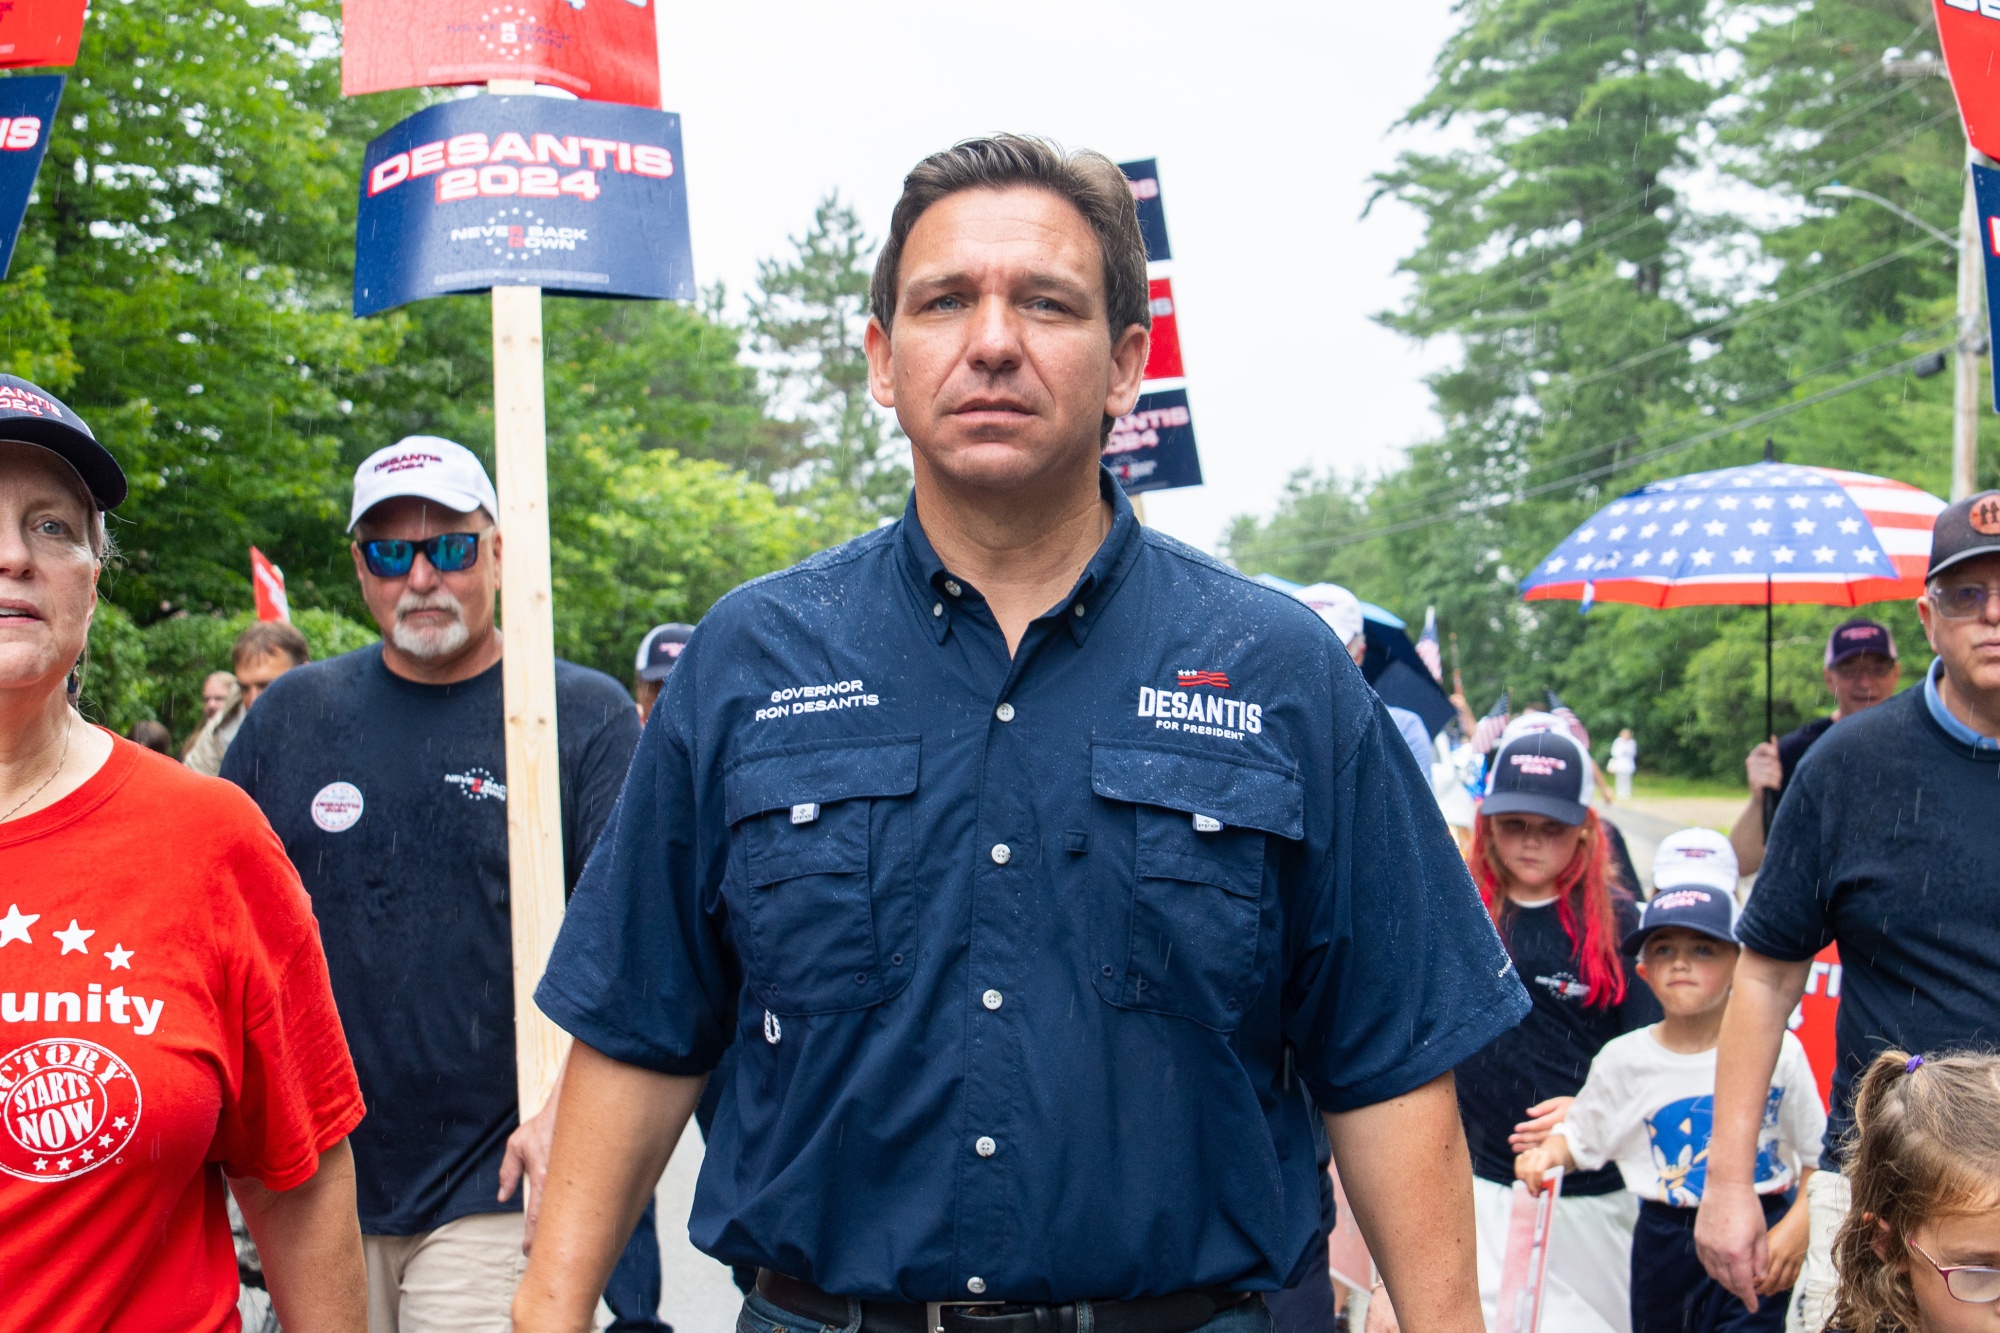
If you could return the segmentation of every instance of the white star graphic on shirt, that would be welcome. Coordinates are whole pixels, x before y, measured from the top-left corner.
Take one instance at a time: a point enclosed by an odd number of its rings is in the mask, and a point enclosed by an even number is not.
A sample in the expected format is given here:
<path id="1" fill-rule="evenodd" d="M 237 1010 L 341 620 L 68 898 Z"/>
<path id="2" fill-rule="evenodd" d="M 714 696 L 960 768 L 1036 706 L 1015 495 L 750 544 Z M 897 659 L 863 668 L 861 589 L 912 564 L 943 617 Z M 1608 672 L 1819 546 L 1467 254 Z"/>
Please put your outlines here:
<path id="1" fill-rule="evenodd" d="M 113 1122 L 113 1128 L 122 1130 L 127 1127 L 128 1123 L 127 1119 L 123 1116 L 114 1118 Z"/>
<path id="2" fill-rule="evenodd" d="M 6 918 L 0 918 L 0 948 L 15 940 L 25 943 L 33 944 L 27 928 L 39 919 L 39 914 L 22 914 L 17 904 L 11 904 Z"/>
<path id="3" fill-rule="evenodd" d="M 1796 535 L 1810 535 L 1816 532 L 1816 523 L 1811 520 L 1802 518 L 1794 521 L 1792 525 Z"/>
<path id="4" fill-rule="evenodd" d="M 1747 564 L 1754 558 L 1754 552 L 1749 548 L 1741 546 L 1730 553 L 1737 564 Z"/>
<path id="5" fill-rule="evenodd" d="M 1826 545 L 1815 549 L 1813 553 L 1816 563 L 1831 563 L 1835 556 L 1834 550 Z"/>
<path id="6" fill-rule="evenodd" d="M 101 1135 L 99 1139 L 100 1146 L 108 1147 L 112 1144 L 113 1140 L 110 1135 Z"/>
<path id="7" fill-rule="evenodd" d="M 1752 521 L 1748 526 L 1750 531 L 1753 535 L 1764 536 L 1769 535 L 1772 526 L 1770 522 L 1762 519 Z"/>
<path id="8" fill-rule="evenodd" d="M 49 1164 L 47 1160 L 38 1158 L 35 1163 L 35 1168 L 39 1171 L 46 1170 Z"/>
<path id="9" fill-rule="evenodd" d="M 72 1158 L 64 1157 L 57 1160 L 56 1166 L 58 1170 L 67 1171 L 73 1165 Z"/>
<path id="10" fill-rule="evenodd" d="M 116 970 L 121 969 L 130 970 L 130 960 L 134 955 L 134 951 L 127 950 L 120 944 L 114 944 L 114 948 L 103 955 L 110 960 L 110 970 Z"/>
<path id="11" fill-rule="evenodd" d="M 63 943 L 62 955 L 71 952 L 87 952 L 86 943 L 89 937 L 97 932 L 81 928 L 74 917 L 66 930 L 54 932 L 55 937 Z"/>
<path id="12" fill-rule="evenodd" d="M 1861 525 L 1859 520 L 1852 518 L 1845 518 L 1838 521 L 1839 530 L 1845 535 L 1854 535 L 1859 532 Z"/>
<path id="13" fill-rule="evenodd" d="M 94 1152 L 87 1148 L 82 1150 L 81 1155 L 82 1160 L 88 1162 L 94 1160 Z"/>

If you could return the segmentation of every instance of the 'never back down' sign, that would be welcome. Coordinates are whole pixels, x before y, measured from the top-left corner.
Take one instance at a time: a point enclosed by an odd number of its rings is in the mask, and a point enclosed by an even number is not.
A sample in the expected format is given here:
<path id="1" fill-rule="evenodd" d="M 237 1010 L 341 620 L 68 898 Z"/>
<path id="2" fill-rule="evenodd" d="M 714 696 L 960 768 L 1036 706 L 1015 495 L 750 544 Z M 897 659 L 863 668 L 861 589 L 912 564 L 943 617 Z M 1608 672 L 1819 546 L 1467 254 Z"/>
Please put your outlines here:
<path id="1" fill-rule="evenodd" d="M 361 317 L 426 297 L 516 285 L 601 296 L 691 300 L 695 295 L 678 115 L 630 106 L 529 96 L 479 96 L 432 107 L 413 115 L 371 143 L 365 155 L 357 229 L 354 313 Z"/>

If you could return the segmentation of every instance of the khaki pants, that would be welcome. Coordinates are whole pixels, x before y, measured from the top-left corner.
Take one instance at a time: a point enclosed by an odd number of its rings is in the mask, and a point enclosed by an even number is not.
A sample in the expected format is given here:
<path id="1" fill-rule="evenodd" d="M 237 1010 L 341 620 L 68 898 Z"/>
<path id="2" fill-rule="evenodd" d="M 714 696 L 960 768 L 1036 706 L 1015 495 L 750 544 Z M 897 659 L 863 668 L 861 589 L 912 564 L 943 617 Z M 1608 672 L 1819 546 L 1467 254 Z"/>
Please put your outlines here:
<path id="1" fill-rule="evenodd" d="M 1787 1314 L 1787 1333 L 1821 1333 L 1834 1311 L 1838 1282 L 1833 1260 L 1833 1243 L 1851 1205 L 1851 1185 L 1841 1173 L 1821 1168 L 1810 1177 L 1805 1186 L 1809 1212 L 1808 1247 Z"/>
<path id="2" fill-rule="evenodd" d="M 520 1212 L 467 1215 L 424 1233 L 408 1236 L 362 1236 L 366 1263 L 369 1333 L 511 1333 L 511 1304 L 528 1262 L 522 1251 L 524 1219 Z"/>

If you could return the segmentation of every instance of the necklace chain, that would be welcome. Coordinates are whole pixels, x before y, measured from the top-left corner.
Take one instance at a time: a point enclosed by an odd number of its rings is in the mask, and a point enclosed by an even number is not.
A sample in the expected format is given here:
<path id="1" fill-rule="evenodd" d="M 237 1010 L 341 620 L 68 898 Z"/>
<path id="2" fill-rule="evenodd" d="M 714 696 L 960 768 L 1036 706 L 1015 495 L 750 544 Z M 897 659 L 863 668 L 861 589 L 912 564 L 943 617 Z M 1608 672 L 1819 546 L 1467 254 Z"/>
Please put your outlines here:
<path id="1" fill-rule="evenodd" d="M 13 816 L 30 803 L 45 790 L 62 770 L 66 762 L 67 750 L 73 725 L 73 715 L 65 708 L 66 714 L 62 745 L 56 766 L 41 783 L 22 800 L 0 816 L 0 824 L 12 820 Z"/>

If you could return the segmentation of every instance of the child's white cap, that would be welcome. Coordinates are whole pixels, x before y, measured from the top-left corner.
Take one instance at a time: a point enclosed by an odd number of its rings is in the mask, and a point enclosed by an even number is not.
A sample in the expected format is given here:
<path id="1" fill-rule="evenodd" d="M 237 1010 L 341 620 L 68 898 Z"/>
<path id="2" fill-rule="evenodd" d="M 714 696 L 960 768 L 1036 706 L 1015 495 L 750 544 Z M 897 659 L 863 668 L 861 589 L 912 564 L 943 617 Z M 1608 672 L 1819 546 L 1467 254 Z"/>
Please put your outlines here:
<path id="1" fill-rule="evenodd" d="M 1671 889 L 1692 886 L 1713 888 L 1733 897 L 1739 879 L 1737 858 L 1729 839 L 1709 828 L 1687 828 L 1669 835 L 1659 843 L 1653 866 L 1653 881 L 1655 894 Z"/>

